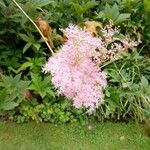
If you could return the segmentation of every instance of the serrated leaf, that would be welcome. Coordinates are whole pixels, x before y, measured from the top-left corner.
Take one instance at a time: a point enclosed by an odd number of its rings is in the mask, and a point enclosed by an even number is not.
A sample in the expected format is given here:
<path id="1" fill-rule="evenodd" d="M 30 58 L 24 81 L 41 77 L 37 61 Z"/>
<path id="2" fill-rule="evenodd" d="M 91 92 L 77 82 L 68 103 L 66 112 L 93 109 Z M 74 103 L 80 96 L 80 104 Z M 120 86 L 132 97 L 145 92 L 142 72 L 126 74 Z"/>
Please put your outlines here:
<path id="1" fill-rule="evenodd" d="M 76 2 L 77 3 L 71 2 L 71 3 L 73 6 L 78 16 L 80 16 L 86 12 L 90 9 L 96 6 L 97 4 L 98 6 L 98 3 L 93 1 L 94 2 L 91 1 L 86 3 L 82 5 L 80 5 L 80 4 Z"/>
<path id="2" fill-rule="evenodd" d="M 80 16 L 82 13 L 82 8 L 79 4 L 71 2 L 73 3 L 70 4 L 72 4 L 78 16 Z"/>
<path id="3" fill-rule="evenodd" d="M 43 81 L 44 86 L 45 85 L 48 85 L 50 82 L 50 77 L 48 76 L 46 76 Z"/>
<path id="4" fill-rule="evenodd" d="M 88 11 L 90 9 L 98 5 L 98 3 L 93 1 L 90 1 L 86 3 L 82 8 L 82 13 L 84 13 Z"/>
<path id="5" fill-rule="evenodd" d="M 107 3 L 105 7 L 104 14 L 105 12 L 105 17 L 113 21 L 115 21 L 119 15 L 119 10 L 118 5 L 114 4 L 112 7 Z"/>
<path id="6" fill-rule="evenodd" d="M 21 73 L 15 76 L 13 81 L 15 81 L 15 83 L 19 83 L 19 81 L 21 77 Z"/>
<path id="7" fill-rule="evenodd" d="M 124 13 L 120 14 L 118 5 L 116 3 L 112 6 L 111 6 L 107 3 L 104 10 L 104 15 L 107 19 L 111 20 L 115 23 L 119 23 L 123 21 L 124 21 L 130 17 L 130 14 L 126 13 Z"/>
<path id="8" fill-rule="evenodd" d="M 55 92 L 52 90 L 48 90 L 47 92 L 50 96 L 55 97 Z"/>
<path id="9" fill-rule="evenodd" d="M 38 74 L 31 73 L 31 78 L 34 83 L 40 82 L 41 80 L 40 76 L 36 75 Z"/>
<path id="10" fill-rule="evenodd" d="M 96 19 L 100 19 L 104 17 L 104 12 L 101 11 L 101 12 L 97 14 Z"/>
<path id="11" fill-rule="evenodd" d="M 119 23 L 124 21 L 128 19 L 129 17 L 130 19 L 130 14 L 126 13 L 122 13 L 124 14 L 120 14 L 118 18 L 116 19 L 115 23 Z"/>
<path id="12" fill-rule="evenodd" d="M 121 79 L 120 80 L 120 76 L 117 71 L 113 70 L 110 70 L 109 74 L 108 74 L 110 77 L 110 82 L 118 82 L 119 83 Z"/>
<path id="13" fill-rule="evenodd" d="M 26 62 L 22 65 L 21 66 L 21 67 L 16 70 L 14 68 L 10 67 L 8 68 L 11 70 L 15 73 L 17 74 L 22 71 L 29 67 L 31 67 L 33 64 L 34 63 Z"/>
<path id="14" fill-rule="evenodd" d="M 114 4 L 111 10 L 112 16 L 114 21 L 115 20 L 118 18 L 119 14 L 119 9 L 117 4 Z"/>

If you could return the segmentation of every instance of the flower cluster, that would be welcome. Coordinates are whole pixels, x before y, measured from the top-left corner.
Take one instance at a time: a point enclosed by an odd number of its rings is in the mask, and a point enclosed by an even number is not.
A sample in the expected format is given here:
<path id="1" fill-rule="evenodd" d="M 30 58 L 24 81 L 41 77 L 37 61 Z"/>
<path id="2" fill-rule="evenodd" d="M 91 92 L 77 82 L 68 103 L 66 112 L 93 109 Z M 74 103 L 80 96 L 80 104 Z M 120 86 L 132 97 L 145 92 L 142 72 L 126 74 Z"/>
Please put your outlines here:
<path id="1" fill-rule="evenodd" d="M 118 35 L 120 35 L 119 27 L 114 27 L 113 23 L 110 20 L 109 24 L 107 24 L 104 28 L 103 27 L 101 31 L 103 36 L 103 41 L 105 44 L 105 48 L 108 50 L 104 52 L 107 52 L 102 56 L 104 56 L 103 59 L 101 59 L 104 63 L 107 60 L 117 60 L 119 57 L 120 52 L 122 52 L 128 50 L 130 48 L 136 47 L 138 44 L 138 42 L 136 41 L 132 41 L 129 36 L 130 35 L 128 35 L 123 36 L 122 34 L 122 38 L 118 37 Z M 110 45 L 111 45 L 109 49 L 108 46 Z"/>
<path id="2" fill-rule="evenodd" d="M 120 42 L 125 43 L 125 47 L 123 47 L 122 44 L 114 42 L 108 51 L 108 46 L 113 40 L 114 35 L 119 32 L 117 28 L 113 29 L 111 24 L 102 29 L 103 38 L 94 37 L 90 32 L 87 32 L 74 25 L 70 24 L 68 28 L 61 30 L 67 38 L 67 40 L 62 46 L 59 51 L 49 58 L 48 62 L 46 64 L 42 70 L 46 73 L 51 73 L 52 77 L 52 82 L 56 88 L 58 93 L 65 96 L 69 99 L 73 101 L 73 105 L 77 108 L 86 107 L 90 113 L 96 108 L 99 107 L 103 100 L 103 89 L 107 86 L 106 74 L 100 69 L 99 65 L 103 62 L 109 59 L 114 59 L 116 53 L 132 46 L 134 46 L 134 42 L 129 42 L 127 38 Z"/>
<path id="3" fill-rule="evenodd" d="M 119 28 L 118 27 L 114 27 L 113 29 L 113 24 L 110 20 L 109 24 L 107 24 L 104 28 L 103 27 L 101 31 L 102 31 L 105 42 L 106 45 L 112 42 L 113 37 L 114 35 L 119 33 Z"/>
<path id="4" fill-rule="evenodd" d="M 95 50 L 97 48 L 101 49 L 101 51 L 106 51 L 106 49 L 104 48 L 102 40 L 98 38 L 93 37 L 90 33 L 83 31 L 76 26 L 72 25 L 69 26 L 69 27 L 64 30 L 62 30 L 68 39 L 67 41 L 54 56 L 50 57 L 49 60 L 42 70 L 45 72 L 50 72 L 52 75 L 52 82 L 55 86 L 57 89 L 58 93 L 63 95 L 72 100 L 73 100 L 73 105 L 77 108 L 85 107 L 86 108 L 90 111 L 94 110 L 96 108 L 100 105 L 103 100 L 103 94 L 102 90 L 106 87 L 107 84 L 106 79 L 106 74 L 100 70 L 99 66 L 92 62 L 92 61 L 91 57 L 97 54 Z"/>

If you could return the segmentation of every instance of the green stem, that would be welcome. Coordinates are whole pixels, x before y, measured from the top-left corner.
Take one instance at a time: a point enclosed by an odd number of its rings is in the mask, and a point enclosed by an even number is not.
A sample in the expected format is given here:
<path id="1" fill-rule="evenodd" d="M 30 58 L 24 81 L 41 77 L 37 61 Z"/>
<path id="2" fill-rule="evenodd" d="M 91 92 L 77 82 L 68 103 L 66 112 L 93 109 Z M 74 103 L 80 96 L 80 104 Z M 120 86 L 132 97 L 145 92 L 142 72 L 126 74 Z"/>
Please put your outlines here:
<path id="1" fill-rule="evenodd" d="M 52 54 L 53 56 L 54 52 L 50 46 L 42 33 L 39 28 L 36 24 L 27 14 L 16 1 L 17 0 L 12 0 L 15 4 L 26 17 L 28 18 L 38 31 L 42 37 L 44 41 L 48 47 L 50 51 Z"/>
<path id="2" fill-rule="evenodd" d="M 108 65 L 114 62 L 114 59 L 113 61 L 109 61 L 105 63 L 101 66 L 99 67 L 103 68 Z"/>

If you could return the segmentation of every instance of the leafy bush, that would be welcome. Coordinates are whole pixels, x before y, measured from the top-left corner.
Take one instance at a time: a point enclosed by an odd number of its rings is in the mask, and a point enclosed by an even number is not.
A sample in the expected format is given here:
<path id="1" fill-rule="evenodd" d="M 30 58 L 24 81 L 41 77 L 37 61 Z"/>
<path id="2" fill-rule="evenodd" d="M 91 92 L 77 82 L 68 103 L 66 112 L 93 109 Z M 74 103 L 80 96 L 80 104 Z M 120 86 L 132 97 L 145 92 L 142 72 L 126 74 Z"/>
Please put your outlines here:
<path id="1" fill-rule="evenodd" d="M 52 103 L 48 101 L 43 102 L 45 103 L 40 104 L 35 101 L 29 102 L 25 102 L 20 105 L 16 110 L 16 111 L 12 116 L 12 117 L 10 118 L 19 123 L 23 123 L 28 121 L 33 120 L 37 122 L 41 122 L 41 121 L 60 124 L 71 122 L 74 122 L 79 121 L 83 124 L 87 123 L 88 121 L 87 115 L 85 114 L 83 110 L 77 110 L 73 108 L 71 102 L 70 102 L 67 100 L 61 99 L 59 103 Z"/>
<path id="2" fill-rule="evenodd" d="M 149 75 L 149 67 L 150 59 L 146 58 L 144 60 L 144 57 L 139 55 L 138 51 L 133 51 L 130 55 L 129 53 L 124 54 L 124 59 L 112 64 L 111 64 L 104 68 L 106 68 L 108 73 L 109 79 L 109 85 L 106 91 L 106 95 L 104 107 L 104 116 L 109 119 L 111 119 L 115 118 L 119 120 L 123 119 L 127 120 L 130 118 L 137 120 L 135 121 L 140 121 L 147 120 L 150 116 L 150 111 L 149 113 L 150 106 L 150 102 L 149 100 L 150 94 Z"/>
<path id="3" fill-rule="evenodd" d="M 25 98 L 25 94 L 24 96 L 25 90 L 26 90 L 28 86 L 28 82 L 27 81 L 23 81 L 20 79 L 21 75 L 20 74 L 14 77 L 14 78 L 11 76 L 2 76 L 0 80 L 0 113 L 2 110 L 2 112 L 7 110 L 11 110 L 18 106 Z"/>
<path id="4" fill-rule="evenodd" d="M 52 33 L 52 39 L 56 48 L 56 51 L 61 44 L 64 37 L 59 29 L 67 26 L 71 22 L 83 26 L 86 21 L 92 20 L 99 21 L 99 24 L 105 24 L 111 19 L 115 24 L 120 26 L 122 33 L 128 33 L 132 39 L 137 39 L 143 42 L 135 49 L 129 50 L 129 52 L 123 54 L 123 58 L 115 62 L 109 62 L 103 65 L 102 69 L 108 72 L 108 86 L 105 92 L 105 103 L 91 115 L 86 114 L 86 110 L 77 110 L 73 108 L 71 102 L 62 97 L 58 97 L 51 83 L 51 78 L 46 76 L 41 73 L 41 69 L 46 59 L 52 54 L 50 54 L 37 31 L 29 21 L 10 0 L 2 0 L 0 3 L 0 25 L 2 29 L 0 32 L 0 72 L 1 76 L 0 81 L 0 113 L 9 112 L 9 114 L 4 114 L 10 118 L 20 123 L 32 120 L 38 122 L 42 121 L 56 123 L 63 123 L 79 121 L 83 124 L 93 119 L 101 121 L 108 120 L 127 120 L 132 119 L 138 121 L 142 121 L 148 119 L 150 116 L 150 94 L 150 85 L 149 87 L 150 75 L 149 73 L 150 69 L 149 65 L 150 63 L 149 57 L 150 41 L 150 17 L 149 0 L 139 1 L 141 0 L 108 0 L 94 1 L 82 0 L 84 1 L 74 0 L 71 1 L 67 0 L 54 1 L 46 0 L 30 0 L 32 1 L 22 0 L 18 1 L 21 6 L 30 17 L 36 22 L 37 17 L 41 17 L 48 21 L 53 30 Z M 27 89 L 29 95 L 23 95 Z"/>

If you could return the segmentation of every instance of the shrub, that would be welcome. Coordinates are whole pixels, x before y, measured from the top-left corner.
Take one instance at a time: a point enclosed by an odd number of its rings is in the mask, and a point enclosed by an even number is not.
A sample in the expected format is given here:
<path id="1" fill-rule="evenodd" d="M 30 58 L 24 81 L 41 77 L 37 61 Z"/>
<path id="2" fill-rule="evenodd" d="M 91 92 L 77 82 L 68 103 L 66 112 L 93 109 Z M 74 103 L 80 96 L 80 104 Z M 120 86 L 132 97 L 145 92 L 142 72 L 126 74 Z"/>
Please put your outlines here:
<path id="1" fill-rule="evenodd" d="M 42 17 L 43 19 L 48 21 L 52 29 L 52 39 L 57 51 L 61 44 L 66 40 L 59 28 L 65 28 L 71 22 L 80 26 L 83 27 L 86 22 L 93 20 L 98 22 L 98 26 L 93 27 L 97 35 L 102 35 L 101 30 L 96 28 L 107 24 L 108 20 L 112 20 L 114 24 L 120 26 L 120 32 L 124 34 L 128 33 L 132 40 L 138 39 L 138 42 L 141 42 L 136 49 L 129 49 L 129 53 L 124 53 L 121 59 L 115 62 L 108 61 L 100 68 L 108 73 L 108 85 L 104 93 L 105 95 L 105 99 L 104 104 L 99 107 L 92 115 L 88 115 L 84 109 L 76 110 L 78 109 L 73 108 L 71 103 L 63 97 L 56 95 L 56 90 L 51 83 L 51 78 L 41 73 L 41 69 L 47 58 L 51 56 L 44 43 L 36 30 L 32 25 L 17 8 L 12 1 L 6 0 L 1 2 L 0 3 L 0 26 L 2 26 L 2 30 L 0 32 L 0 73 L 2 76 L 0 83 L 0 113 L 18 122 L 26 122 L 31 120 L 58 123 L 65 123 L 75 121 L 79 121 L 84 124 L 91 120 L 97 120 L 101 121 L 108 120 L 127 120 L 132 119 L 138 121 L 142 121 L 148 119 L 150 114 L 149 102 L 149 83 L 150 77 L 149 73 L 150 69 L 149 51 L 150 47 L 149 4 L 148 0 L 141 1 L 139 0 L 126 0 L 122 1 L 118 0 L 111 0 L 91 1 L 83 0 L 82 2 L 78 0 L 71 2 L 67 0 L 63 1 L 32 0 L 32 3 L 25 0 L 20 0 L 19 3 L 31 18 L 36 21 L 37 17 Z M 25 90 L 29 91 L 25 95 L 23 94 Z"/>

